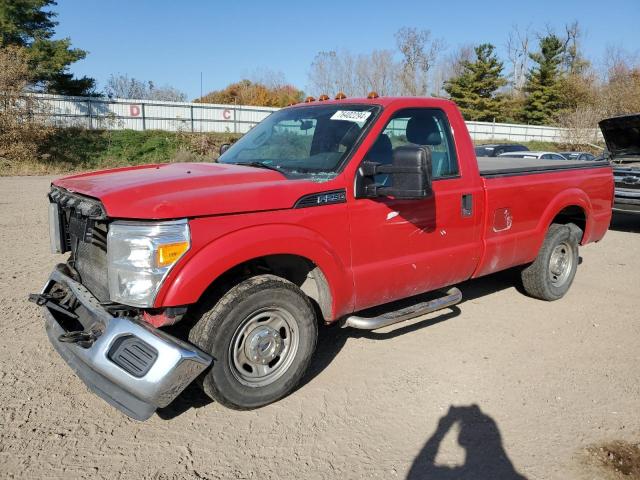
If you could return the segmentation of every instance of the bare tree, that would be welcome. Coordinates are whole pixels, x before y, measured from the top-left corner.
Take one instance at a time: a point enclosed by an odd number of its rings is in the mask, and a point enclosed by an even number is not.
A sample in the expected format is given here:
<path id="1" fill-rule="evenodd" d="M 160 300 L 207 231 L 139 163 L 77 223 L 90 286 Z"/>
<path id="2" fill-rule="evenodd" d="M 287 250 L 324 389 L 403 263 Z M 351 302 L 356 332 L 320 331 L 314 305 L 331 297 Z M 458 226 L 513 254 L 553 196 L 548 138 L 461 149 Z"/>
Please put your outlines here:
<path id="1" fill-rule="evenodd" d="M 434 67 L 432 75 L 432 94 L 435 96 L 445 96 L 444 85 L 449 79 L 460 76 L 463 72 L 463 65 L 473 60 L 475 54 L 473 45 L 463 45 L 447 55 Z"/>
<path id="2" fill-rule="evenodd" d="M 439 56 L 445 48 L 444 42 L 439 39 L 433 39 L 429 30 L 419 30 L 415 28 L 403 27 L 395 34 L 397 46 L 403 58 L 400 79 L 401 92 L 403 95 L 418 96 L 422 96 L 427 95 L 429 86 L 429 73 Z"/>
<path id="3" fill-rule="evenodd" d="M 506 46 L 507 57 L 508 63 L 511 67 L 510 72 L 512 89 L 517 92 L 521 92 L 524 86 L 526 79 L 526 74 L 529 69 L 529 54 L 531 50 L 531 30 L 529 25 L 523 29 L 516 25 L 514 25 L 508 36 Z"/>
<path id="4" fill-rule="evenodd" d="M 382 95 L 393 95 L 398 93 L 396 80 L 397 64 L 394 59 L 394 53 L 390 50 L 374 50 L 369 56 L 369 63 L 368 84 L 361 93 L 372 90 Z"/>
<path id="5" fill-rule="evenodd" d="M 640 66 L 640 51 L 630 51 L 619 45 L 607 45 L 601 64 L 600 72 L 603 82 L 607 82 L 611 78 L 632 68 Z"/>
<path id="6" fill-rule="evenodd" d="M 335 93 L 336 91 L 347 92 L 351 95 L 357 95 L 357 84 L 355 68 L 357 60 L 349 51 L 340 51 L 336 59 L 335 67 L 337 70 L 335 89 L 327 92 L 320 92 L 327 94 Z"/>
<path id="7" fill-rule="evenodd" d="M 187 101 L 187 97 L 185 93 L 172 86 L 165 86 L 157 87 L 151 82 L 149 82 L 149 90 L 146 99 L 150 100 L 165 101 L 179 102 L 183 102 Z"/>
<path id="8" fill-rule="evenodd" d="M 286 77 L 282 71 L 273 69 L 266 67 L 258 67 L 252 71 L 243 73 L 243 77 L 248 79 L 254 83 L 261 84 L 271 89 L 278 89 L 288 85 Z"/>
<path id="9" fill-rule="evenodd" d="M 146 100 L 169 101 L 184 102 L 187 98 L 186 94 L 173 87 L 167 85 L 158 88 L 152 81 L 142 81 L 129 76 L 125 74 L 112 75 L 107 82 L 105 92 L 109 98 L 120 98 Z"/>
<path id="10" fill-rule="evenodd" d="M 321 51 L 315 56 L 310 68 L 309 76 L 309 84 L 307 88 L 308 92 L 320 92 L 320 93 L 337 91 L 337 77 L 338 73 L 337 64 L 337 51 Z"/>
<path id="11" fill-rule="evenodd" d="M 565 34 L 563 60 L 563 69 L 569 74 L 581 74 L 588 68 L 590 64 L 582 54 L 581 47 L 581 41 L 584 35 L 582 28 L 580 26 L 577 20 L 569 24 L 565 24 Z"/>
<path id="12" fill-rule="evenodd" d="M 138 99 L 145 99 L 148 91 L 148 86 L 146 82 L 131 78 L 125 74 L 112 75 L 108 79 L 105 91 L 108 97 L 115 98 Z"/>
<path id="13" fill-rule="evenodd" d="M 392 50 L 375 50 L 370 53 L 355 56 L 348 51 L 337 51 L 319 52 L 314 59 L 309 74 L 309 83 L 308 90 L 315 95 L 326 94 L 334 94 L 342 92 L 349 96 L 364 96 L 373 90 L 382 95 L 389 95 L 397 93 L 396 76 L 397 67 Z"/>

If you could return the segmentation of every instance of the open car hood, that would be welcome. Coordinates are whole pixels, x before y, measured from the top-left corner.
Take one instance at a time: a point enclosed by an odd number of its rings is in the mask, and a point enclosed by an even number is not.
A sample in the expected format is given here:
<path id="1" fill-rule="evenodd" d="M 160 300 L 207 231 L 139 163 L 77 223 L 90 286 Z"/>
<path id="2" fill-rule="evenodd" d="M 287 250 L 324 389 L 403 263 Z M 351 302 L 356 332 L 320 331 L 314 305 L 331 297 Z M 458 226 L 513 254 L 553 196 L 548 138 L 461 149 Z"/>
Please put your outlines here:
<path id="1" fill-rule="evenodd" d="M 640 156 L 640 114 L 636 114 L 614 117 L 600 121 L 599 125 L 604 137 L 607 147 L 612 159 L 619 161 L 637 161 L 637 157 Z"/>
<path id="2" fill-rule="evenodd" d="M 318 186 L 306 180 L 290 180 L 278 172 L 254 167 L 215 163 L 175 163 L 122 168 L 70 176 L 55 180 L 53 184 L 66 190 L 97 199 L 101 201 L 109 217 L 129 219 L 168 219 L 284 209 L 291 208 L 300 197 Z"/>

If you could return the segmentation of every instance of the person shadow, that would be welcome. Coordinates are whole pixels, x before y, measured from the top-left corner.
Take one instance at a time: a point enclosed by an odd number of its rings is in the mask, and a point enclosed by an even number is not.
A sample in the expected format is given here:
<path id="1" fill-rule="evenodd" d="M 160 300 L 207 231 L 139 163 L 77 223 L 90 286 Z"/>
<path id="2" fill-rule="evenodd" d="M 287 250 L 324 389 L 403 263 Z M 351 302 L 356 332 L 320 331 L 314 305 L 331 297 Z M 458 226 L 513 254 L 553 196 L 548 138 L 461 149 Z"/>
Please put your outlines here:
<path id="1" fill-rule="evenodd" d="M 445 416 L 440 419 L 436 431 L 427 441 L 418 455 L 415 459 L 407 476 L 408 480 L 527 480 L 524 476 L 517 472 L 504 450 L 500 433 L 496 422 L 489 416 L 482 412 L 478 405 L 473 404 L 468 406 L 451 406 Z M 436 463 L 436 457 L 441 443 L 447 434 L 457 423 L 459 428 L 458 443 L 465 451 L 465 461 L 463 465 L 457 466 L 440 465 Z"/>

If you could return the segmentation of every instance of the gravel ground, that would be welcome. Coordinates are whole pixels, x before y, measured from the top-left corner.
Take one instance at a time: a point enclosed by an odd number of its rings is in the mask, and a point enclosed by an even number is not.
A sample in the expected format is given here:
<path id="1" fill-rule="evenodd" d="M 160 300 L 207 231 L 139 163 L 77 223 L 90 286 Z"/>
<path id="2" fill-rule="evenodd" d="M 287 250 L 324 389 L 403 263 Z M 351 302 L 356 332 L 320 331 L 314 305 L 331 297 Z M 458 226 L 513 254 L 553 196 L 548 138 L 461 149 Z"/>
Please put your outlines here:
<path id="1" fill-rule="evenodd" d="M 123 478 L 142 479 L 284 478 L 539 479 L 597 479 L 620 474 L 601 469 L 587 452 L 589 447 L 610 442 L 640 442 L 640 319 L 640 218 L 618 218 L 603 242 L 581 249 L 583 260 L 570 293 L 559 302 L 547 303 L 527 298 L 516 289 L 513 271 L 463 284 L 464 302 L 452 310 L 378 334 L 332 329 L 322 331 L 315 364 L 301 388 L 284 400 L 256 411 L 234 412 L 208 401 L 192 387 L 173 404 L 143 424 L 129 419 L 87 391 L 47 343 L 41 310 L 26 301 L 27 293 L 38 291 L 58 258 L 48 253 L 46 193 L 51 177 L 0 178 L 0 297 L 3 313 L 0 319 L 0 478 Z"/>

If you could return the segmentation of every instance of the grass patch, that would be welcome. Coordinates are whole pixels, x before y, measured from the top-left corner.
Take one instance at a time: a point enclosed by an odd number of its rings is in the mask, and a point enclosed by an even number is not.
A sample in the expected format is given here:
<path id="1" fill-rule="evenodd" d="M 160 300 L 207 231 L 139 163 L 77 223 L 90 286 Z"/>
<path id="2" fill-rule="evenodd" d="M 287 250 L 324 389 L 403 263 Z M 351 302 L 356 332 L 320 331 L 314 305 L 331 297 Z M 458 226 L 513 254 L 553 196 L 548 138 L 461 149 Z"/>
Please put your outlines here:
<path id="1" fill-rule="evenodd" d="M 220 144 L 234 142 L 240 135 L 221 133 L 193 133 L 158 131 L 115 130 L 111 131 L 71 129 L 57 129 L 42 146 L 39 158 L 28 162 L 13 162 L 0 160 L 0 175 L 28 175 L 64 173 L 154 163 L 166 163 L 180 161 L 212 161 L 217 159 Z"/>

